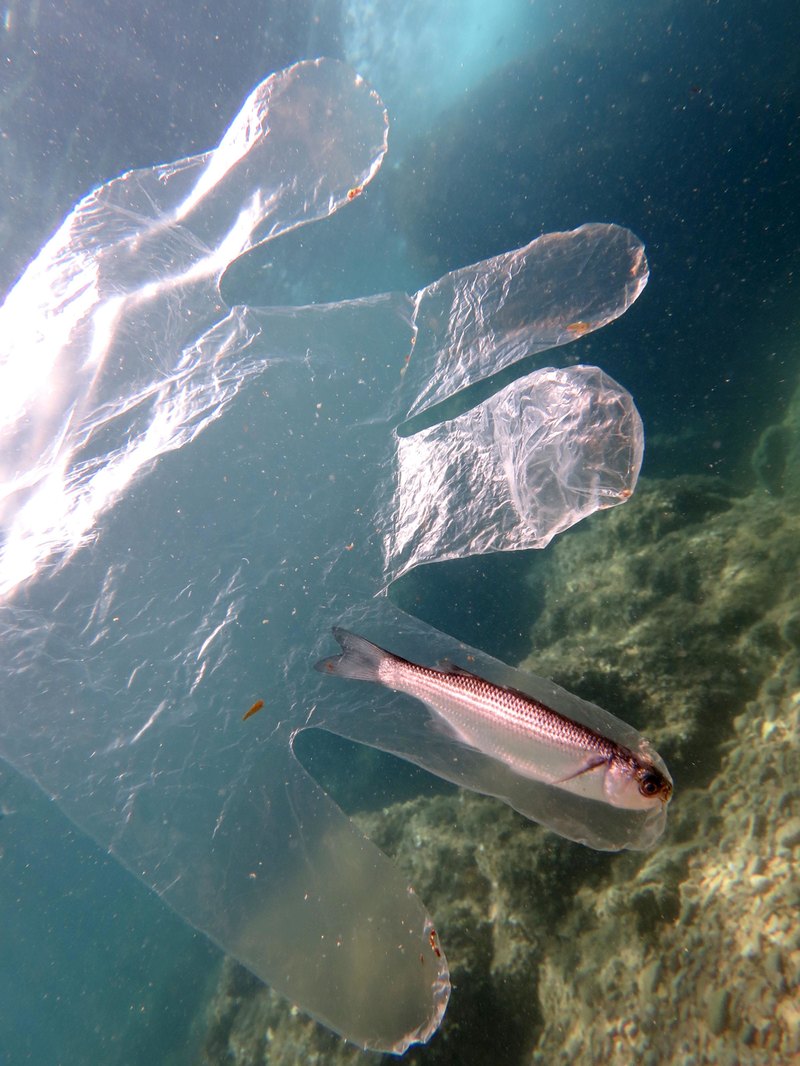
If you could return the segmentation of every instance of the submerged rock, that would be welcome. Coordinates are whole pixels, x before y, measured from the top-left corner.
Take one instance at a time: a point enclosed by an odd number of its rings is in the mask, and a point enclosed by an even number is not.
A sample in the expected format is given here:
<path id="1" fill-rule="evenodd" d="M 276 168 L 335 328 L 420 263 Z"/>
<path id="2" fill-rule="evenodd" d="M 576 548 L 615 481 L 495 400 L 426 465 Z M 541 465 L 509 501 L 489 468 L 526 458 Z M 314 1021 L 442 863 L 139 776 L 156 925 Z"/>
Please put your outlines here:
<path id="1" fill-rule="evenodd" d="M 548 594 L 545 611 L 534 628 L 535 652 L 528 665 L 599 701 L 655 738 L 673 773 L 676 789 L 666 836 L 651 855 L 612 864 L 606 884 L 579 888 L 565 924 L 569 953 L 552 942 L 539 972 L 538 990 L 545 1024 L 536 1041 L 532 1062 L 650 1063 L 787 1061 L 800 1051 L 800 1017 L 795 1006 L 800 957 L 800 936 L 796 929 L 797 886 L 793 871 L 799 842 L 791 828 L 800 808 L 798 737 L 800 733 L 800 661 L 796 636 L 800 553 L 800 519 L 760 490 L 739 499 L 709 480 L 674 479 L 646 486 L 629 507 L 609 514 L 556 545 L 546 568 Z M 593 1004 L 590 1013 L 575 1011 L 575 1002 Z"/>

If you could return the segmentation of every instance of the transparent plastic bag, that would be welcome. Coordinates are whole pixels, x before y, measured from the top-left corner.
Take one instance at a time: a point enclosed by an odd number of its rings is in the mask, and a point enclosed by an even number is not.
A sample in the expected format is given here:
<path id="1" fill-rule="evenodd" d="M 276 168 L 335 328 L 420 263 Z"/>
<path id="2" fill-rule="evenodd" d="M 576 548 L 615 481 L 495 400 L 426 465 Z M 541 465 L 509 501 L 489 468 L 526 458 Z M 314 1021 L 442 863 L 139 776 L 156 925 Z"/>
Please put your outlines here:
<path id="1" fill-rule="evenodd" d="M 450 274 L 413 296 L 397 293 L 325 305 L 268 309 L 223 305 L 218 284 L 227 265 L 247 249 L 343 208 L 374 176 L 386 151 L 387 117 L 377 94 L 338 61 L 295 64 L 258 85 L 216 150 L 160 167 L 123 174 L 83 199 L 29 267 L 0 309 L 0 518 L 4 537 L 0 557 L 0 755 L 53 796 L 66 813 L 193 925 L 316 1018 L 361 1046 L 398 1052 L 436 1030 L 450 994 L 448 972 L 425 908 L 385 856 L 368 842 L 292 756 L 292 741 L 302 729 L 319 726 L 396 753 L 464 785 L 500 796 L 555 830 L 604 848 L 648 846 L 656 830 L 646 819 L 613 820 L 529 791 L 477 753 L 462 748 L 458 773 L 446 772 L 454 741 L 432 741 L 423 714 L 364 686 L 330 686 L 311 668 L 328 646 L 330 624 L 344 620 L 406 649 L 458 656 L 456 643 L 396 610 L 385 595 L 388 582 L 422 562 L 540 545 L 591 511 L 626 500 L 634 489 L 642 454 L 642 426 L 628 393 L 594 367 L 537 370 L 463 413 L 410 434 L 397 427 L 490 373 L 602 326 L 624 312 L 648 280 L 642 243 L 617 225 L 588 225 Z M 550 687 L 548 693 L 591 717 L 600 711 Z M 260 695 L 266 705 L 254 721 L 242 724 L 242 712 Z M 477 653 L 477 668 L 500 668 Z"/>

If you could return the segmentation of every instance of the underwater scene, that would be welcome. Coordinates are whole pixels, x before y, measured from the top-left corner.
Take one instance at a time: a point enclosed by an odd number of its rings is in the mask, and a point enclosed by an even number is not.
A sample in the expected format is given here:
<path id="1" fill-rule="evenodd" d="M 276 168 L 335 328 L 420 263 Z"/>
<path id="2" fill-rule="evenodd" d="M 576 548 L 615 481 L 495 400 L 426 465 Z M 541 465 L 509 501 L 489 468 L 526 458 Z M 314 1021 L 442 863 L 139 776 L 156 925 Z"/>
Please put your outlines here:
<path id="1" fill-rule="evenodd" d="M 6 0 L 0 25 L 0 1066 L 343 1064 L 788 1064 L 800 1057 L 800 70 L 798 11 L 786 2 L 551 0 L 180 0 L 165 6 L 137 0 Z"/>

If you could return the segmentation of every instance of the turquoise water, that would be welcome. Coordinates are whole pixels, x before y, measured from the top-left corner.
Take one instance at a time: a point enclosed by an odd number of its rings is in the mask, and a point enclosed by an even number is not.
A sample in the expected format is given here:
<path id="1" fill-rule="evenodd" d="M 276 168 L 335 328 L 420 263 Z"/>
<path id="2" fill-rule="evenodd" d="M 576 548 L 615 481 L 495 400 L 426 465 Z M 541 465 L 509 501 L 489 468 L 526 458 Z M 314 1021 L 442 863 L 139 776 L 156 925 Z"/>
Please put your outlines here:
<path id="1" fill-rule="evenodd" d="M 631 1054 L 672 1061 L 771 1061 L 796 1051 L 797 1021 L 790 1005 L 798 948 L 784 922 L 792 892 L 796 692 L 792 533 L 796 497 L 792 271 L 797 249 L 797 72 L 781 7 L 673 5 L 647 13 L 601 5 L 426 6 L 398 21 L 391 5 L 177 8 L 162 16 L 132 4 L 126 15 L 8 5 L 4 22 L 2 276 L 8 288 L 82 193 L 115 174 L 196 153 L 216 143 L 251 87 L 270 71 L 318 53 L 345 58 L 377 88 L 393 118 L 389 153 L 377 179 L 354 204 L 356 231 L 258 248 L 227 274 L 222 295 L 253 306 L 333 300 L 394 290 L 414 292 L 447 272 L 525 244 L 541 233 L 602 221 L 625 225 L 645 241 L 652 279 L 640 300 L 619 321 L 556 353 L 560 364 L 595 363 L 631 391 L 646 427 L 644 479 L 630 503 L 562 535 L 550 548 L 434 564 L 403 577 L 392 594 L 398 605 L 471 647 L 552 678 L 651 735 L 674 772 L 676 792 L 666 838 L 648 857 L 599 856 L 456 792 L 388 757 L 311 733 L 299 754 L 347 810 L 365 819 L 372 839 L 392 854 L 433 914 L 458 984 L 441 1033 L 414 1061 L 514 1061 L 625 1061 Z M 220 1061 L 270 1051 L 268 1061 L 296 1061 L 307 1038 L 259 991 L 230 972 L 208 1019 L 220 953 L 105 854 L 103 815 L 92 811 L 99 850 L 12 768 L 4 769 L 0 793 L 3 926 L 1 1052 L 7 1062 Z M 187 517 L 165 526 L 196 558 L 196 598 L 226 604 L 213 559 L 224 523 L 215 478 L 238 482 L 227 499 L 265 497 L 251 515 L 266 547 L 248 566 L 279 573 L 269 545 L 271 441 L 260 380 L 250 387 L 235 440 L 225 420 L 203 431 L 194 460 L 142 470 L 108 556 L 136 576 L 139 553 L 165 550 L 155 533 L 178 497 Z M 65 643 L 42 642 L 53 677 L 36 658 L 37 685 L 26 707 L 24 674 L 2 711 L 3 752 L 69 807 L 78 791 L 100 804 L 107 785 L 81 764 L 64 725 L 63 693 L 85 672 L 88 698 L 69 707 L 91 737 L 93 714 L 125 720 L 100 658 L 72 662 L 69 682 L 59 681 Z M 223 790 L 238 773 L 233 723 L 271 681 L 258 670 L 270 602 L 244 570 L 236 589 L 235 663 L 249 663 L 233 687 L 224 670 L 209 702 L 226 707 L 219 764 L 184 763 L 186 777 Z M 171 597 L 167 560 L 162 586 L 141 588 L 133 627 L 110 651 L 125 678 L 126 640 L 138 642 L 134 663 L 176 653 L 158 629 L 159 595 Z M 305 428 L 313 377 L 294 382 L 273 369 L 283 415 Z M 61 580 L 61 594 L 93 612 L 91 542 Z M 722 895 L 739 931 L 733 958 L 748 960 L 750 980 L 737 983 L 735 968 L 709 984 L 716 956 L 735 934 L 716 901 Z M 604 957 L 602 979 L 612 989 L 600 1011 L 591 976 L 601 944 L 637 979 L 626 984 Z M 647 1001 L 672 1022 L 672 1044 L 657 1043 Z M 395 341 L 383 333 L 364 345 L 366 359 L 385 359 Z M 24 610 L 43 613 L 49 601 L 34 585 L 24 593 Z M 292 453 L 313 492 L 313 448 Z M 30 760 L 49 743 L 57 770 L 49 777 Z M 569 963 L 558 945 L 564 938 L 578 941 L 583 961 Z M 573 906 L 542 905 L 541 893 L 575 898 Z M 442 863 L 454 870 L 449 887 L 435 875 Z M 561 939 L 543 936 L 540 923 L 564 929 Z M 702 962 L 693 968 L 676 963 L 688 950 Z M 291 653 L 314 659 L 304 637 Z M 747 930 L 765 922 L 773 916 L 763 940 Z M 320 1054 L 333 1062 L 340 1045 L 330 1042 Z M 154 747 L 152 773 L 167 771 Z M 494 855 L 495 836 L 513 863 Z M 726 849 L 701 858 L 713 839 Z M 133 693 L 154 682 L 140 673 Z"/>

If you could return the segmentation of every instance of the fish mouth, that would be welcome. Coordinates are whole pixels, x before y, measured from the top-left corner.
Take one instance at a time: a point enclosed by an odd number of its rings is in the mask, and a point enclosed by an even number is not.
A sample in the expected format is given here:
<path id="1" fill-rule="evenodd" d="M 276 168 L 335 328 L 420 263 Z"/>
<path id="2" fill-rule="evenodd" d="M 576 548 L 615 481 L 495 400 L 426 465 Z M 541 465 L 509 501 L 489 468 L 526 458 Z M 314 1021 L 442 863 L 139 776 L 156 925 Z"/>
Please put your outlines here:
<path id="1" fill-rule="evenodd" d="M 663 808 L 670 802 L 673 792 L 673 784 L 669 779 L 663 778 L 659 785 L 658 791 L 652 793 L 651 798 L 658 798 Z"/>

